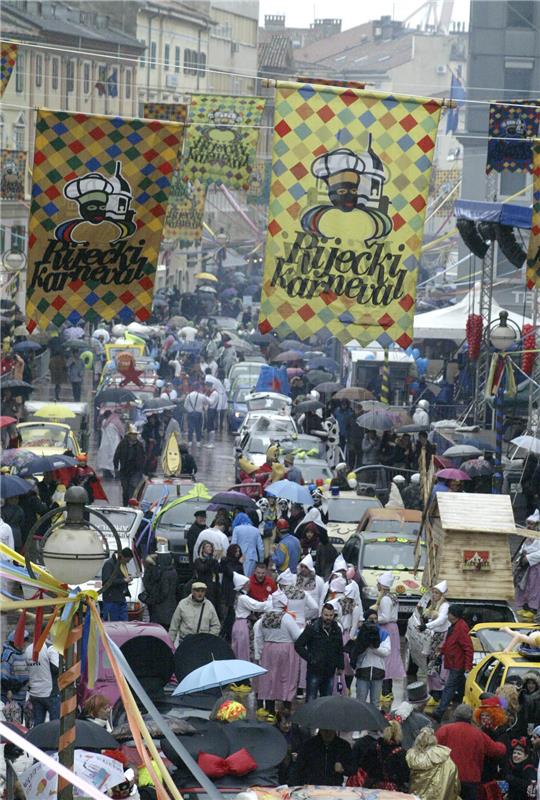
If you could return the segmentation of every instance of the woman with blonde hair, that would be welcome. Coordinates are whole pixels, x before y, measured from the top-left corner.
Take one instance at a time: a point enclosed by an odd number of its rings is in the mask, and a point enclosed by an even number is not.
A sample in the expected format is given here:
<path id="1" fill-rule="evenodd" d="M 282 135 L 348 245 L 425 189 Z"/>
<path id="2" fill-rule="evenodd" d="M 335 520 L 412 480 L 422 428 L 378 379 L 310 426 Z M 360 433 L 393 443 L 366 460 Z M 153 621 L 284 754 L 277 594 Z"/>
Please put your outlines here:
<path id="1" fill-rule="evenodd" d="M 409 791 L 422 800 L 459 800 L 461 788 L 457 768 L 451 758 L 450 748 L 439 745 L 432 729 L 427 726 L 420 730 L 413 746 L 406 754 L 406 759 L 410 772 Z"/>
<path id="2" fill-rule="evenodd" d="M 82 709 L 82 712 L 79 718 L 85 720 L 92 722 L 106 729 L 109 733 L 112 731 L 111 718 L 112 707 L 108 698 L 104 695 L 98 693 L 87 699 Z"/>
<path id="3" fill-rule="evenodd" d="M 397 719 L 389 720 L 381 738 L 377 740 L 371 764 L 367 772 L 365 787 L 395 791 L 408 791 L 409 777 L 409 769 L 406 759 L 406 752 L 402 746 L 402 731 L 400 723 Z"/>

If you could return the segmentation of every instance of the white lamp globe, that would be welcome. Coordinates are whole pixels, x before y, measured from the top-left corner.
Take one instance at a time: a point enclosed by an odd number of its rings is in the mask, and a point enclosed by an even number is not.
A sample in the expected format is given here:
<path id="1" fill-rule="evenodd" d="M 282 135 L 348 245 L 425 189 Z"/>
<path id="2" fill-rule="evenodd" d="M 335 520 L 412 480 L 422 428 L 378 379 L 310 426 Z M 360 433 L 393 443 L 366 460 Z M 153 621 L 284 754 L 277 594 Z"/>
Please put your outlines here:
<path id="1" fill-rule="evenodd" d="M 489 333 L 490 342 L 494 349 L 501 351 L 506 351 L 514 344 L 517 338 L 517 333 L 515 329 L 507 324 L 508 313 L 504 312 L 500 312 L 500 323 L 492 328 Z"/>
<path id="2" fill-rule="evenodd" d="M 100 573 L 104 561 L 108 555 L 101 536 L 96 530 L 83 527 L 65 525 L 56 529 L 45 541 L 42 552 L 44 566 L 56 579 L 65 584 L 77 585 L 87 582 Z"/>

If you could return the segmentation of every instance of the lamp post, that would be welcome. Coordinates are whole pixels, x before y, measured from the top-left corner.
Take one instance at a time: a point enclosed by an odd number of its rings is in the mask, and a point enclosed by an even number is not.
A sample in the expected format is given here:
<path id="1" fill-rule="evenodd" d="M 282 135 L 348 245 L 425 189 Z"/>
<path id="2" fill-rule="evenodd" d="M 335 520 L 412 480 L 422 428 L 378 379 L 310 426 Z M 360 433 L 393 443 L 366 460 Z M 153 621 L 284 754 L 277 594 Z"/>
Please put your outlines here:
<path id="1" fill-rule="evenodd" d="M 495 446 L 495 469 L 493 477 L 492 488 L 493 493 L 501 494 L 503 479 L 502 468 L 503 428 L 504 420 L 504 396 L 506 383 L 505 372 L 504 354 L 512 348 L 521 335 L 521 331 L 518 325 L 509 320 L 507 311 L 500 311 L 499 319 L 490 323 L 486 330 L 485 335 L 490 346 L 498 355 L 498 363 L 495 371 L 502 369 L 494 400 L 494 410 L 496 441 Z"/>
<path id="2" fill-rule="evenodd" d="M 29 573 L 34 578 L 31 561 L 41 564 L 61 583 L 74 586 L 85 583 L 99 574 L 104 561 L 110 554 L 107 541 L 102 532 L 84 517 L 89 511 L 108 527 L 113 535 L 118 554 L 121 550 L 121 543 L 117 531 L 107 518 L 96 509 L 87 507 L 88 495 L 83 487 L 73 486 L 66 491 L 65 504 L 48 512 L 39 519 L 29 532 L 28 539 L 29 545 L 26 549 L 26 566 Z M 79 643 L 83 632 L 78 613 L 73 616 L 73 625 L 68 636 L 65 649 L 60 658 L 58 684 L 60 691 L 60 728 L 58 749 L 59 763 L 73 771 L 76 730 L 77 682 L 81 674 Z M 73 800 L 73 785 L 59 775 L 57 798 L 61 800 Z M 48 527 L 44 535 L 36 537 L 37 532 L 43 529 L 44 524 L 60 516 L 59 522 Z"/>

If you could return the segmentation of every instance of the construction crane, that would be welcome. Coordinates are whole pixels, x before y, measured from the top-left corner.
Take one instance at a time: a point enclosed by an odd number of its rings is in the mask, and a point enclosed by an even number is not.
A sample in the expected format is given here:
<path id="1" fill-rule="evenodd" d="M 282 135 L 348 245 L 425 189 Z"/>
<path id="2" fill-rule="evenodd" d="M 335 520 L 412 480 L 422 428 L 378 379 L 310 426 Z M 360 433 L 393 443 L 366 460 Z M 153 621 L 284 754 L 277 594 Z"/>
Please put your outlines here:
<path id="1" fill-rule="evenodd" d="M 417 17 L 422 12 L 421 20 L 419 26 L 420 30 L 433 33 L 448 34 L 454 5 L 454 0 L 427 0 L 413 12 L 403 20 L 404 26 L 413 19 Z"/>

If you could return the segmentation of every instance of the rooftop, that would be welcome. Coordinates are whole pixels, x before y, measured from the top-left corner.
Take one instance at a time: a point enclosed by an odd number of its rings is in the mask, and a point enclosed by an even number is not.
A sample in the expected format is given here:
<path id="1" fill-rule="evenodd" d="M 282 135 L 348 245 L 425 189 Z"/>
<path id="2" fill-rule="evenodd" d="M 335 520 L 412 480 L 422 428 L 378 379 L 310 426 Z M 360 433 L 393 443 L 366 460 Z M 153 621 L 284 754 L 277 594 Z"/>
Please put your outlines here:
<path id="1" fill-rule="evenodd" d="M 271 39 L 259 45 L 258 52 L 259 71 L 293 69 L 294 65 L 293 49 L 291 41 L 289 37 L 281 34 L 274 34 Z"/>

